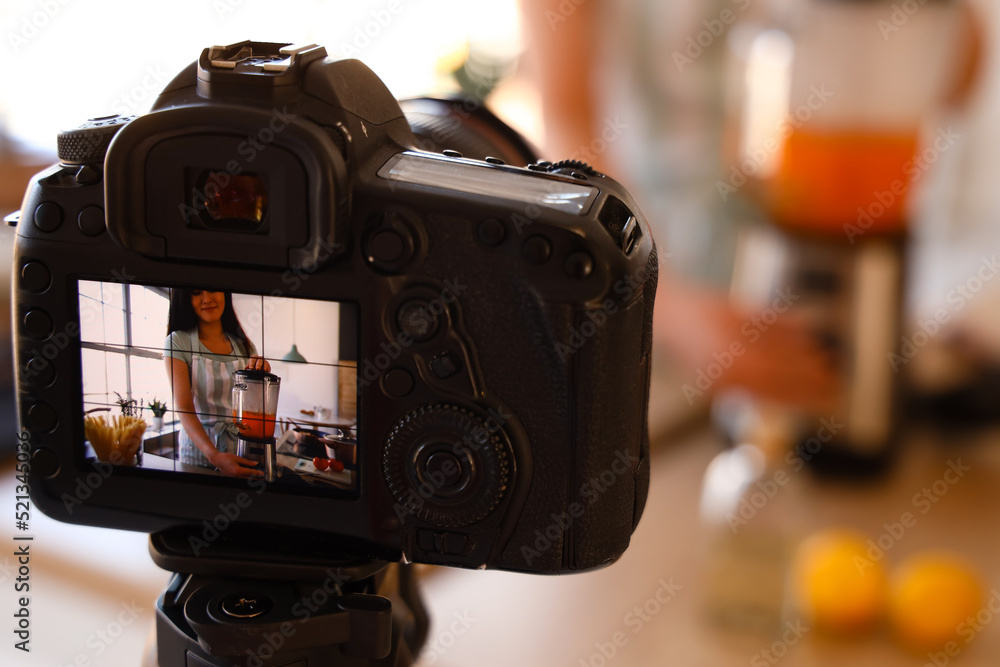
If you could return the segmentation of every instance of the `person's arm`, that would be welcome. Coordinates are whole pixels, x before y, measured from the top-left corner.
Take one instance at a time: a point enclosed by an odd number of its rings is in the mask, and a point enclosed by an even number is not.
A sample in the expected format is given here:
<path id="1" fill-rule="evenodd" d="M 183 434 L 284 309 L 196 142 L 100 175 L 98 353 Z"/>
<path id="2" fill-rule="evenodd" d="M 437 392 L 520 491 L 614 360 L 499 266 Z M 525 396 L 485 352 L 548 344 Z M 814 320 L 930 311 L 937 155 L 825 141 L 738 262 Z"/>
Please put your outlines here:
<path id="1" fill-rule="evenodd" d="M 682 371 L 692 378 L 703 372 L 737 345 L 745 352 L 713 382 L 712 390 L 741 386 L 764 398 L 821 410 L 836 402 L 840 385 L 828 352 L 824 351 L 804 323 L 790 316 L 770 327 L 766 334 L 748 340 L 743 330 L 753 315 L 735 309 L 724 292 L 683 284 L 663 265 L 659 277 L 654 316 L 654 344 L 665 349 L 686 368 Z M 543 102 L 546 150 L 555 160 L 571 156 L 592 142 L 600 128 L 597 103 L 603 91 L 595 86 L 595 69 L 605 55 L 600 52 L 602 12 L 609 10 L 602 1 L 594 0 L 578 4 L 554 0 L 520 0 L 532 75 Z M 591 158 L 599 170 L 605 169 L 607 161 L 600 154 Z M 635 48 L 634 44 L 622 43 L 619 48 Z M 644 193 L 634 192 L 638 199 Z"/>
<path id="2" fill-rule="evenodd" d="M 194 444 L 211 464 L 227 475 L 241 477 L 260 476 L 262 472 L 249 468 L 257 463 L 231 453 L 218 451 L 196 414 L 190 381 L 188 364 L 181 359 L 165 356 L 166 369 L 171 382 L 173 399 L 182 427 Z"/>
<path id="3" fill-rule="evenodd" d="M 545 158 L 553 161 L 571 158 L 581 159 L 581 148 L 587 147 L 600 129 L 596 120 L 593 84 L 597 30 L 597 16 L 602 4 L 596 0 L 580 3 L 569 3 L 564 0 L 521 0 L 522 19 L 526 37 L 526 54 L 541 97 L 545 131 Z M 604 166 L 600 156 L 588 156 L 600 171 Z"/>

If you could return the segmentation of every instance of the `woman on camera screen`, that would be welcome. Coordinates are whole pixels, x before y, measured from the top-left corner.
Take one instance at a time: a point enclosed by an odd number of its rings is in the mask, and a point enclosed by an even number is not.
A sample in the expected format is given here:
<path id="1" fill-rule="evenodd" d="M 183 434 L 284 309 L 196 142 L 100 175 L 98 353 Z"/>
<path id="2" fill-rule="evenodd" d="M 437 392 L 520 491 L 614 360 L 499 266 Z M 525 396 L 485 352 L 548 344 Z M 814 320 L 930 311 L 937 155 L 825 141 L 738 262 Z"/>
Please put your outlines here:
<path id="1" fill-rule="evenodd" d="M 164 357 L 176 408 L 182 427 L 179 436 L 179 461 L 183 463 L 218 469 L 227 475 L 245 477 L 262 474 L 253 468 L 257 462 L 237 456 L 235 450 L 237 428 L 232 419 L 231 398 L 234 372 L 245 368 L 270 371 L 269 363 L 261 357 L 245 333 L 234 310 L 231 292 L 172 289 L 171 294 Z"/>

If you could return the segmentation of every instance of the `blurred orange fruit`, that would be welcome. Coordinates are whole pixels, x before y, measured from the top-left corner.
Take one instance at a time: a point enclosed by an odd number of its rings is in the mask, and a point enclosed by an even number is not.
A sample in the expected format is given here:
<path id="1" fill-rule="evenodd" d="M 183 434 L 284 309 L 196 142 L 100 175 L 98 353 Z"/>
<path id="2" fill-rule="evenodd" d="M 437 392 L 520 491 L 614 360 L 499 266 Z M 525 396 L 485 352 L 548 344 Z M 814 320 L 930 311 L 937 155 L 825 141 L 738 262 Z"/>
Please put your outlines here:
<path id="1" fill-rule="evenodd" d="M 968 641 L 967 632 L 972 632 L 975 617 L 983 605 L 983 589 L 980 577 L 972 567 L 953 554 L 928 552 L 911 556 L 893 570 L 889 586 L 888 608 L 890 621 L 895 634 L 906 647 L 918 652 L 927 652 L 941 649 L 950 641 L 959 642 L 960 637 Z"/>
<path id="2" fill-rule="evenodd" d="M 835 634 L 855 634 L 871 630 L 878 622 L 885 608 L 886 590 L 886 576 L 879 559 L 870 557 L 868 544 L 863 536 L 848 530 L 830 529 L 816 533 L 804 541 L 797 550 L 793 563 L 791 583 L 798 607 L 815 628 Z"/>

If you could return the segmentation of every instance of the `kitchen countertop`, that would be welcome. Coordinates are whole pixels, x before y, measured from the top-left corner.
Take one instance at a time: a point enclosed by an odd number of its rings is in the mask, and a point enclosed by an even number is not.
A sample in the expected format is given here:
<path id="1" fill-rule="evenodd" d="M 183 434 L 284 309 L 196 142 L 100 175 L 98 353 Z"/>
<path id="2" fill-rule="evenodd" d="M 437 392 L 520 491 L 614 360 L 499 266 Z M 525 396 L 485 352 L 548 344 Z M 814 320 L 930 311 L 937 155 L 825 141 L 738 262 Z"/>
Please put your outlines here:
<path id="1" fill-rule="evenodd" d="M 915 437 L 896 472 L 880 484 L 856 487 L 817 483 L 809 474 L 784 466 L 788 479 L 739 529 L 740 547 L 728 525 L 707 525 L 697 515 L 703 473 L 721 446 L 711 433 L 701 433 L 655 455 L 648 506 L 629 549 L 617 563 L 598 572 L 560 577 L 536 577 L 498 572 L 439 571 L 424 587 L 434 623 L 428 645 L 437 647 L 435 664 L 445 666 L 539 665 L 577 667 L 613 664 L 617 667 L 660 665 L 770 665 L 782 658 L 796 667 L 855 665 L 906 666 L 927 663 L 928 657 L 906 653 L 882 630 L 858 640 L 835 640 L 810 630 L 808 622 L 792 609 L 783 609 L 780 587 L 787 570 L 778 562 L 804 536 L 823 527 L 848 526 L 890 546 L 881 558 L 890 567 L 917 550 L 949 548 L 978 567 L 986 583 L 986 600 L 1000 588 L 1000 533 L 989 523 L 1000 509 L 1000 451 L 995 436 L 967 446 L 941 447 Z M 763 629 L 752 623 L 717 623 L 720 604 L 743 604 L 769 596 L 781 619 Z M 1000 625 L 985 627 L 964 645 L 956 665 L 991 665 L 1000 651 Z M 908 510 L 917 522 L 891 543 L 884 537 Z M 935 501 L 914 499 L 926 489 L 945 489 Z M 956 478 L 953 465 L 963 472 L 956 483 L 942 487 L 938 480 Z M 470 619 L 461 637 L 455 631 L 457 618 Z M 765 488 L 780 466 L 761 477 Z"/>
<path id="2" fill-rule="evenodd" d="M 698 517 L 703 472 L 721 448 L 717 436 L 704 430 L 657 449 L 653 461 L 649 502 L 630 548 L 617 564 L 592 573 L 554 577 L 443 569 L 429 569 L 422 588 L 433 619 L 423 664 L 544 667 L 684 665 L 770 664 L 762 653 L 780 643 L 781 628 L 722 627 L 709 621 L 709 611 L 743 591 L 717 585 L 718 563 L 728 564 L 730 576 L 744 566 L 749 578 L 781 565 L 734 560 L 727 527 L 709 526 Z M 823 526 L 849 525 L 876 539 L 906 511 L 916 512 L 912 497 L 941 479 L 954 462 L 968 469 L 884 555 L 889 565 L 920 549 L 947 547 L 958 551 L 980 568 L 990 591 L 1000 587 L 1000 566 L 993 565 L 1000 550 L 1000 533 L 987 523 L 1000 509 L 1000 450 L 992 445 L 995 437 L 982 436 L 977 442 L 943 447 L 915 437 L 896 472 L 882 484 L 856 488 L 817 484 L 807 473 L 795 473 L 741 531 L 752 540 L 764 540 L 782 554 L 800 537 Z M 137 666 L 153 627 L 153 603 L 169 576 L 151 563 L 144 534 L 60 524 L 32 511 L 31 574 L 32 654 L 16 652 L 10 635 L 0 649 L 1 663 L 20 667 Z M 802 620 L 789 611 L 783 619 L 801 629 L 792 644 L 778 646 L 787 663 L 805 667 L 848 664 L 889 666 L 925 664 L 927 657 L 905 654 L 883 631 L 857 641 L 835 641 L 795 625 Z M 985 665 L 1000 653 L 1000 623 L 986 626 L 963 649 L 957 665 Z M 0 560 L 0 613 L 9 620 L 17 602 L 13 586 L 17 567 L 10 548 Z M 11 462 L 5 464 L 0 493 L 13 508 L 15 479 Z"/>

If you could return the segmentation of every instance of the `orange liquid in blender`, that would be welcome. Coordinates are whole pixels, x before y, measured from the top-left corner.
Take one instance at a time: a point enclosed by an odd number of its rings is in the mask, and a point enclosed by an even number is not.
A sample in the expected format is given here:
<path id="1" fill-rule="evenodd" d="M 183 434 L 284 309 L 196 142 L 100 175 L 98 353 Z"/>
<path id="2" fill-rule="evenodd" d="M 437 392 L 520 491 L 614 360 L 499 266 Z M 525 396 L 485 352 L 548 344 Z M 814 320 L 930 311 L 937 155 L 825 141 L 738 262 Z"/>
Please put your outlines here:
<path id="1" fill-rule="evenodd" d="M 273 438 L 275 427 L 275 416 L 272 414 L 266 414 L 254 412 L 244 412 L 241 421 L 234 410 L 233 417 L 234 421 L 240 429 L 240 435 L 247 438 L 262 439 Z"/>
<path id="2" fill-rule="evenodd" d="M 855 132 L 826 132 L 799 129 L 794 131 L 787 137 L 776 173 L 763 183 L 766 208 L 776 221 L 784 226 L 810 232 L 844 234 L 846 225 L 858 226 L 863 232 L 892 233 L 903 231 L 911 181 L 916 171 L 917 136 L 915 132 L 895 134 Z"/>

